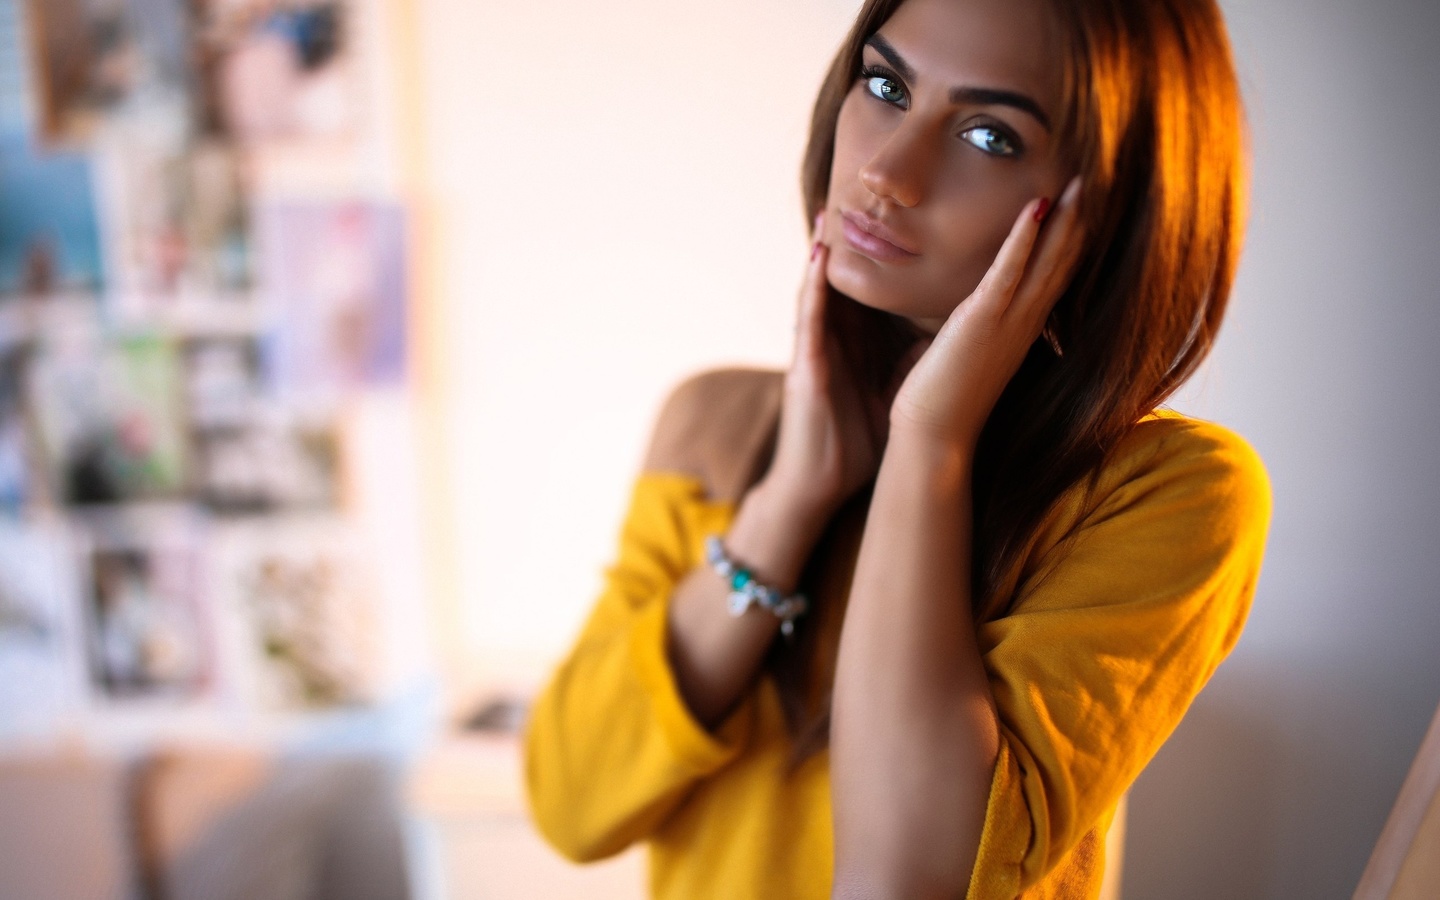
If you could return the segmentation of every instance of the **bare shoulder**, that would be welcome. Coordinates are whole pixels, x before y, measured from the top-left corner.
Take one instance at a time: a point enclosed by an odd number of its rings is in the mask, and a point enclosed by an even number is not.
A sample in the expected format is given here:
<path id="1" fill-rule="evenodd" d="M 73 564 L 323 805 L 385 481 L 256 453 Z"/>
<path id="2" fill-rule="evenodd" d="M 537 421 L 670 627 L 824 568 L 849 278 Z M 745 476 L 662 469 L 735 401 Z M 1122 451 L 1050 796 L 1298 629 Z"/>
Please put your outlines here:
<path id="1" fill-rule="evenodd" d="M 688 378 L 671 391 L 658 416 L 644 464 L 646 472 L 674 472 L 700 478 L 712 499 L 736 501 L 767 466 L 773 448 L 782 395 L 783 373 L 775 370 L 730 368 L 706 371 Z"/>

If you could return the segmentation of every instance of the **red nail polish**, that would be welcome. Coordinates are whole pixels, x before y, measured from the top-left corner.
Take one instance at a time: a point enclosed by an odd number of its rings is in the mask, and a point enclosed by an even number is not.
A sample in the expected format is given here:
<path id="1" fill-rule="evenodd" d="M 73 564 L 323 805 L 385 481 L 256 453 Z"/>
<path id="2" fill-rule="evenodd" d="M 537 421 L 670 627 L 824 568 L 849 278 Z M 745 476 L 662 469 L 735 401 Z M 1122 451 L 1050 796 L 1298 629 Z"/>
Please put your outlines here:
<path id="1" fill-rule="evenodd" d="M 1042 198 L 1039 203 L 1034 213 L 1035 222 L 1042 222 L 1049 211 L 1051 206 L 1051 202 L 1049 198 Z"/>

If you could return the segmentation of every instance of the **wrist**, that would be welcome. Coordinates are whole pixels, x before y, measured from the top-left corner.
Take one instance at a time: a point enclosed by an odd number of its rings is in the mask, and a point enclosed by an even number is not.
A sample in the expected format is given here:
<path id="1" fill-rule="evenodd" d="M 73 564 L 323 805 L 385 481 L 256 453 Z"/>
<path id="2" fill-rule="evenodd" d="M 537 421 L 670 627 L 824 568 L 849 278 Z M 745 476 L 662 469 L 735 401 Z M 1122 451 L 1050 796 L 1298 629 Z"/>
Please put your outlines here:
<path id="1" fill-rule="evenodd" d="M 812 549 L 829 520 L 830 513 L 807 499 L 789 492 L 773 483 L 762 481 L 745 495 L 725 537 L 725 545 L 730 554 L 766 584 L 787 593 L 793 592 Z"/>
<path id="2" fill-rule="evenodd" d="M 889 409 L 888 434 L 892 439 L 898 436 L 909 443 L 933 445 L 933 455 L 954 455 L 972 458 L 988 415 L 974 415 L 980 410 L 947 407 L 919 401 L 908 396 L 902 388 Z"/>
<path id="3" fill-rule="evenodd" d="M 900 470 L 910 476 L 923 480 L 930 489 L 943 493 L 969 488 L 972 475 L 975 452 L 974 442 L 945 437 L 923 428 L 892 426 L 882 462 L 882 469 Z"/>

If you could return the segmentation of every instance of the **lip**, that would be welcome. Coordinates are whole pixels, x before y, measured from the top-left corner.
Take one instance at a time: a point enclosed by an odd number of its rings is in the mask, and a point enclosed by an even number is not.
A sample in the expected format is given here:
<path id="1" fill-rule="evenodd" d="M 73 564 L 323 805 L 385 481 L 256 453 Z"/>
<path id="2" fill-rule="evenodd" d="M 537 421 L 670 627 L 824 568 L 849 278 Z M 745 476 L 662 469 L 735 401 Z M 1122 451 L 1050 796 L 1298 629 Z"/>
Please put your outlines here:
<path id="1" fill-rule="evenodd" d="M 912 259 L 919 255 L 917 251 L 909 249 L 909 241 L 879 221 L 861 212 L 855 211 L 842 211 L 842 231 L 847 242 L 857 251 L 878 261 L 901 262 Z"/>

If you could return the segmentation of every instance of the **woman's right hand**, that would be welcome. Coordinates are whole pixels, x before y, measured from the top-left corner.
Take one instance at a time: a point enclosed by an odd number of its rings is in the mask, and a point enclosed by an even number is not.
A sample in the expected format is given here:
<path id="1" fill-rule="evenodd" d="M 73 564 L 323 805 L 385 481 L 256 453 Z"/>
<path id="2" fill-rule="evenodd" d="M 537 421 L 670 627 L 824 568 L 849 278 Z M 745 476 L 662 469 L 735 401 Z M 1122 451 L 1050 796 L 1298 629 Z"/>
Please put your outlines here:
<path id="1" fill-rule="evenodd" d="M 826 309 L 828 248 L 819 240 L 819 228 L 799 296 L 794 358 L 785 378 L 778 439 L 774 458 L 764 478 L 745 495 L 723 540 L 732 558 L 751 571 L 761 583 L 786 594 L 795 591 L 812 548 L 841 504 L 877 472 L 889 417 L 889 398 L 867 397 L 846 360 Z M 679 585 L 672 601 L 667 644 L 681 694 L 694 715 L 711 730 L 724 720 L 753 680 L 779 627 L 775 615 L 753 607 L 737 618 L 730 614 L 724 601 L 730 586 L 701 564 Z"/>
<path id="2" fill-rule="evenodd" d="M 881 458 L 889 419 L 886 399 L 866 390 L 845 358 L 827 308 L 830 293 L 826 273 L 830 248 L 823 241 L 823 211 L 817 219 L 816 238 L 798 299 L 793 360 L 785 378 L 777 447 L 772 465 L 758 489 L 787 507 L 790 515 L 799 515 L 822 528 L 843 502 L 875 475 Z"/>

